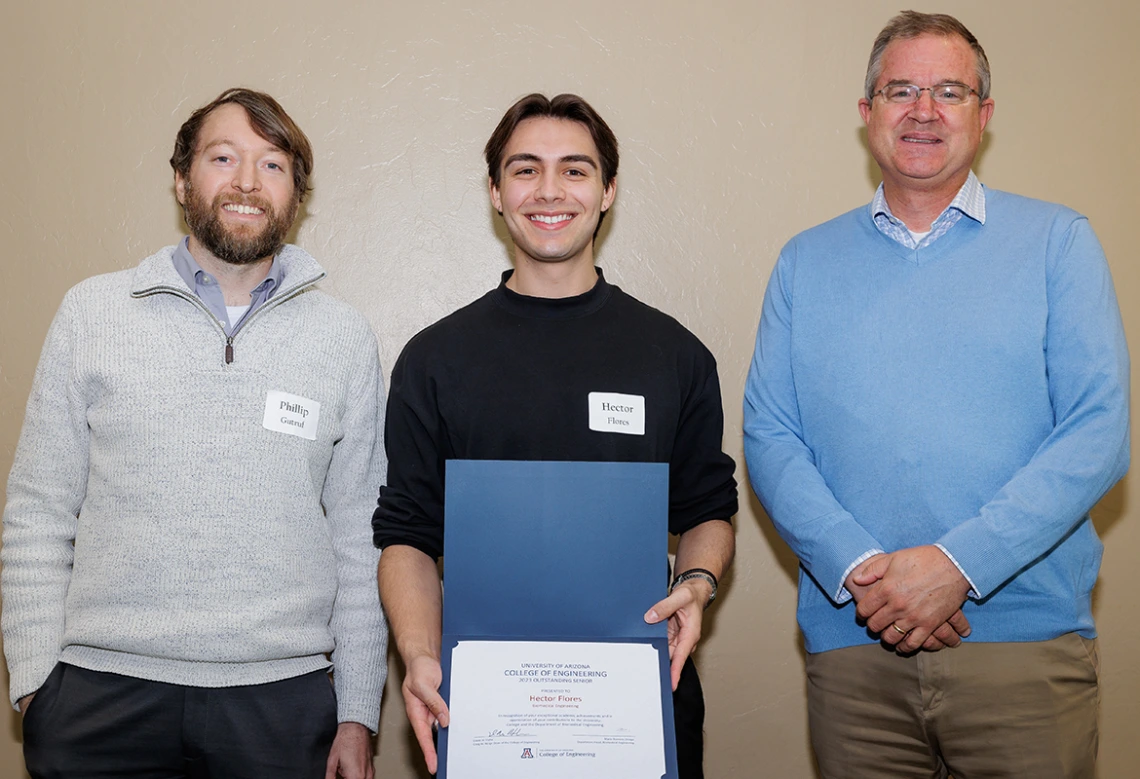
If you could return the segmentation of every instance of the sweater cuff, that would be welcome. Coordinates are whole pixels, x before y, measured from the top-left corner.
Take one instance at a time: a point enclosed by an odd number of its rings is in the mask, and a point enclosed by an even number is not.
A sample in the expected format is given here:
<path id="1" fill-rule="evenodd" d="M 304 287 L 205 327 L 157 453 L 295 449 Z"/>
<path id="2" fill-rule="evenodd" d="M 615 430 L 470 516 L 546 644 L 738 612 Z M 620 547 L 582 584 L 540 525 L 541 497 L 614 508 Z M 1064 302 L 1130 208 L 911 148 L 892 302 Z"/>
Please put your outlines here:
<path id="1" fill-rule="evenodd" d="M 846 580 L 853 571 L 864 562 L 874 556 L 880 554 L 885 554 L 884 550 L 877 548 L 872 548 L 858 557 L 847 567 L 842 576 L 839 583 L 839 587 L 833 599 L 837 605 L 845 603 L 853 597 L 845 586 Z"/>
<path id="2" fill-rule="evenodd" d="M 981 599 L 978 589 L 969 575 L 950 551 L 940 543 L 935 543 L 934 546 L 944 553 L 970 585 L 969 597 L 977 599 Z"/>
<path id="3" fill-rule="evenodd" d="M 20 699 L 36 692 L 40 689 L 59 661 L 59 653 L 26 659 L 15 666 L 9 666 L 10 680 L 10 702 L 14 710 L 19 710 L 18 703 Z"/>
<path id="4" fill-rule="evenodd" d="M 375 734 L 379 731 L 380 708 L 380 696 L 377 694 L 375 701 L 359 700 L 342 700 L 338 698 L 337 705 L 337 713 L 338 723 L 355 722 L 368 728 L 371 733 Z"/>
<path id="5" fill-rule="evenodd" d="M 978 518 L 974 518 L 951 529 L 935 543 L 953 562 L 970 584 L 972 597 L 982 599 L 999 587 L 1010 574 L 1002 574 L 1002 568 L 1009 564 L 1010 553 L 995 534 L 980 531 Z"/>

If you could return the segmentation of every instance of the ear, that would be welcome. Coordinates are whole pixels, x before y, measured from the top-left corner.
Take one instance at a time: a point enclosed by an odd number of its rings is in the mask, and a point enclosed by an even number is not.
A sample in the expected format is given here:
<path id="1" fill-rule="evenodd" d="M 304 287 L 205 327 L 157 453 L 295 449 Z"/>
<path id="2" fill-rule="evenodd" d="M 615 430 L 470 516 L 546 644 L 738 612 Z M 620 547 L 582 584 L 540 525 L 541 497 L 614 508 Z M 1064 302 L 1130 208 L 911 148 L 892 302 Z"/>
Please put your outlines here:
<path id="1" fill-rule="evenodd" d="M 604 212 L 610 208 L 616 196 L 616 176 L 605 188 L 603 194 L 603 198 L 601 206 L 601 211 Z"/>
<path id="2" fill-rule="evenodd" d="M 185 206 L 186 198 L 185 192 L 186 188 L 186 182 L 181 173 L 175 171 L 175 185 L 176 197 L 180 205 Z"/>
<path id="3" fill-rule="evenodd" d="M 984 131 L 994 112 L 995 108 L 995 104 L 993 98 L 988 98 L 979 104 L 979 118 L 980 122 L 979 133 Z"/>
<path id="4" fill-rule="evenodd" d="M 493 206 L 501 216 L 503 211 L 502 207 L 500 191 L 495 185 L 490 176 L 488 178 L 488 188 L 491 201 Z"/>
<path id="5" fill-rule="evenodd" d="M 860 98 L 858 102 L 858 109 L 862 119 L 865 124 L 869 123 L 869 119 L 872 111 L 872 102 L 866 98 Z"/>

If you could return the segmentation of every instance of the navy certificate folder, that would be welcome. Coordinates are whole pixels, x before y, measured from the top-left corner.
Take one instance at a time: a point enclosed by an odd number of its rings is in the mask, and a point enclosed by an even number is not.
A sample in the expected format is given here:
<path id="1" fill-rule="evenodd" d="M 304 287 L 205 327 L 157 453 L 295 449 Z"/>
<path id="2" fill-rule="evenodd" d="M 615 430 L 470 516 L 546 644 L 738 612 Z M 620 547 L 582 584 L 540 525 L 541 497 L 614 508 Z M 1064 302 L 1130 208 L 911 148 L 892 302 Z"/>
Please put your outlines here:
<path id="1" fill-rule="evenodd" d="M 667 778 L 676 778 L 675 739 L 666 626 L 646 624 L 642 615 L 665 595 L 667 587 L 668 465 L 664 463 L 450 460 L 446 463 L 443 626 L 443 698 L 449 700 L 451 652 L 459 640 L 598 641 L 639 642 L 651 644 L 658 650 Z M 439 777 L 446 777 L 447 730 L 439 731 Z"/>

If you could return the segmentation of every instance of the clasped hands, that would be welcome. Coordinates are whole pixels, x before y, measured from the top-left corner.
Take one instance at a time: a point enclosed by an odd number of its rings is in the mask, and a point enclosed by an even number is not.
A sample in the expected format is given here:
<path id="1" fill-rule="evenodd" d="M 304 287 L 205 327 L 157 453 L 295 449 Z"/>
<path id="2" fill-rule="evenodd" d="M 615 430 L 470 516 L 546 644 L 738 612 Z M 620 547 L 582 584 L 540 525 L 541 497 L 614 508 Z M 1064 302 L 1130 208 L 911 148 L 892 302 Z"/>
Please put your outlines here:
<path id="1" fill-rule="evenodd" d="M 970 588 L 969 583 L 945 553 L 935 546 L 927 545 L 873 556 L 855 568 L 844 583 L 857 605 L 856 617 L 901 655 L 924 649 L 931 651 L 958 646 L 971 629 L 961 609 Z"/>

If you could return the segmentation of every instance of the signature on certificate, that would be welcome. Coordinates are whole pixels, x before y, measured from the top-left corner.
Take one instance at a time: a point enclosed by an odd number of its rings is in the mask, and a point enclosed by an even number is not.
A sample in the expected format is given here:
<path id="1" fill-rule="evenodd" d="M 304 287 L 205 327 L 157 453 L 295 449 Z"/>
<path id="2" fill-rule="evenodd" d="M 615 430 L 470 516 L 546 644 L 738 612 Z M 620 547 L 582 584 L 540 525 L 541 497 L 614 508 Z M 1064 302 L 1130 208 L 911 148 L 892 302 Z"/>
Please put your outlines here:
<path id="1" fill-rule="evenodd" d="M 533 734 L 523 733 L 522 728 L 515 727 L 506 730 L 498 729 L 491 729 L 488 734 L 488 738 L 501 737 L 512 737 L 529 736 Z"/>

